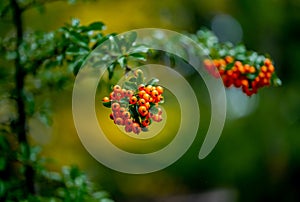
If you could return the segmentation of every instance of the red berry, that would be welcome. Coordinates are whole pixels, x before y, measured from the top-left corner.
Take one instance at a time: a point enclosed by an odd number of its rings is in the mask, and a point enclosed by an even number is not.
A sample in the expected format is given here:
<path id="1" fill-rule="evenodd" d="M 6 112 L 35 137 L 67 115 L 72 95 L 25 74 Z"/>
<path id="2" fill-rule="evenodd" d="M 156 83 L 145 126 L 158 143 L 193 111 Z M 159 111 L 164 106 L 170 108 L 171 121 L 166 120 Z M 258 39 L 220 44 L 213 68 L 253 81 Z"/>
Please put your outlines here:
<path id="1" fill-rule="evenodd" d="M 131 105 L 132 104 L 136 104 L 137 102 L 137 97 L 136 96 L 132 96 L 129 101 Z"/>

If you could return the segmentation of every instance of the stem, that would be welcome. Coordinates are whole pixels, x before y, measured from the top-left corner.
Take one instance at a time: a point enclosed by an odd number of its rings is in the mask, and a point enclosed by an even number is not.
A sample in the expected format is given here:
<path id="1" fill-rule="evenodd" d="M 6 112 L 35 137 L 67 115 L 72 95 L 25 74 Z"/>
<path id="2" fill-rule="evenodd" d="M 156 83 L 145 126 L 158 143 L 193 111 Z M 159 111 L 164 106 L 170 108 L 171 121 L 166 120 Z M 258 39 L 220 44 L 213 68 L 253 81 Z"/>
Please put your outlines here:
<path id="1" fill-rule="evenodd" d="M 17 1 L 18 0 L 12 0 L 10 1 L 13 11 L 13 22 L 16 29 L 17 38 L 16 39 L 16 58 L 14 62 L 15 66 L 15 82 L 16 86 L 15 88 L 15 92 L 17 107 L 18 116 L 16 122 L 15 129 L 20 146 L 25 148 L 20 152 L 25 152 L 21 155 L 25 158 L 24 167 L 24 174 L 26 187 L 25 188 L 26 194 L 30 193 L 33 194 L 35 193 L 34 184 L 34 171 L 32 167 L 29 162 L 30 156 L 30 147 L 27 139 L 26 132 L 26 117 L 24 97 L 24 83 L 26 74 L 24 68 L 21 63 L 19 49 L 23 39 L 23 25 L 21 13 L 21 10 Z"/>

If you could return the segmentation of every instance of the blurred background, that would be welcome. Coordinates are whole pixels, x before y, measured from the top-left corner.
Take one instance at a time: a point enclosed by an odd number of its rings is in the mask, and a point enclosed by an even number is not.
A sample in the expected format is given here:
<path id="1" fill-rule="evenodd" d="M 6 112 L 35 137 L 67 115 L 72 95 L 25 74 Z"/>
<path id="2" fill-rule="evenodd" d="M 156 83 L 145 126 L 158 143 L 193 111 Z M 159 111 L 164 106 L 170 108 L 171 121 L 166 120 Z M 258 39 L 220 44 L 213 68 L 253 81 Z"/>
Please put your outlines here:
<path id="1" fill-rule="evenodd" d="M 81 2 L 71 5 L 63 1 L 57 1 L 47 4 L 45 12 L 41 14 L 35 9 L 27 11 L 24 16 L 26 28 L 35 30 L 50 31 L 61 27 L 73 17 L 80 19 L 83 25 L 96 21 L 103 21 L 107 26 L 105 33 L 122 32 L 139 28 L 163 28 L 181 32 L 187 32 L 194 33 L 203 26 L 210 28 L 217 34 L 221 41 L 229 41 L 236 43 L 243 41 L 248 49 L 263 53 L 269 53 L 274 60 L 275 66 L 279 76 L 282 80 L 284 86 L 276 88 L 265 88 L 256 96 L 248 98 L 232 90 L 227 90 L 228 100 L 228 117 L 221 138 L 212 153 L 203 160 L 199 160 L 197 156 L 203 137 L 197 138 L 193 145 L 181 159 L 171 166 L 161 171 L 150 174 L 140 175 L 132 175 L 120 173 L 109 169 L 99 163 L 89 155 L 81 143 L 75 129 L 72 116 L 72 86 L 63 91 L 45 93 L 53 102 L 53 127 L 47 127 L 35 120 L 30 120 L 30 127 L 33 143 L 43 146 L 43 155 L 53 159 L 53 163 L 48 165 L 51 169 L 59 170 L 62 165 L 75 164 L 87 172 L 90 178 L 104 189 L 108 191 L 116 201 L 238 201 L 246 202 L 261 201 L 300 201 L 300 95 L 299 91 L 300 61 L 300 0 L 181 0 L 149 1 L 127 0 L 100 0 L 89 2 Z M 9 28 L 1 25 L 3 30 Z M 42 130 L 44 135 L 39 135 Z"/>

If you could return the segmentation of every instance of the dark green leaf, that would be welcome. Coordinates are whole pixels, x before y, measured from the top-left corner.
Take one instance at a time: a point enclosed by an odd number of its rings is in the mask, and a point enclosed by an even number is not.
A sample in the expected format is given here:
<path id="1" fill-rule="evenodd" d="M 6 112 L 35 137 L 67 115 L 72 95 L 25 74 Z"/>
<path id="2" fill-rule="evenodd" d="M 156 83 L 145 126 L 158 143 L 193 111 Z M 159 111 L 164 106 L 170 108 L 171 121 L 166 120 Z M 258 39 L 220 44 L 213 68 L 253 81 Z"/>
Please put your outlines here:
<path id="1" fill-rule="evenodd" d="M 101 31 L 105 29 L 105 24 L 101 22 L 94 22 L 87 26 L 82 26 L 81 28 L 83 32 L 94 31 L 94 30 L 97 31 Z"/>
<path id="2" fill-rule="evenodd" d="M 102 102 L 102 103 L 105 107 L 110 108 L 111 106 L 111 102 Z"/>

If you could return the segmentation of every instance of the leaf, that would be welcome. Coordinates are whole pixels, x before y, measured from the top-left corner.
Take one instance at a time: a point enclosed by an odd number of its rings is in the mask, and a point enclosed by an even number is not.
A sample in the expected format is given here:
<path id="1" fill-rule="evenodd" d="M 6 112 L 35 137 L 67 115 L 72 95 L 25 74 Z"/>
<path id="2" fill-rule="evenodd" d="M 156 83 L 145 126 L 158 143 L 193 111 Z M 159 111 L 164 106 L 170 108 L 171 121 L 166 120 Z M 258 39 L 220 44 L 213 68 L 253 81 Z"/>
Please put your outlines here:
<path id="1" fill-rule="evenodd" d="M 135 32 L 130 32 L 128 33 L 124 36 L 125 40 L 125 44 L 124 44 L 126 48 L 127 51 L 131 48 L 136 40 L 137 36 L 137 33 Z"/>
<path id="2" fill-rule="evenodd" d="M 146 55 L 142 53 L 136 52 L 137 53 L 132 53 L 128 55 L 133 59 L 136 60 L 146 61 Z"/>
<path id="3" fill-rule="evenodd" d="M 83 26 L 81 27 L 83 32 L 94 31 L 94 30 L 97 31 L 101 31 L 105 29 L 106 27 L 104 23 L 100 22 L 95 22 L 91 23 L 91 24 L 87 26 Z"/>
<path id="4" fill-rule="evenodd" d="M 142 71 L 138 71 L 136 83 L 137 83 L 137 85 L 143 84 L 144 83 L 144 79 L 143 72 Z"/>
<path id="5" fill-rule="evenodd" d="M 124 88 L 128 90 L 136 90 L 137 88 L 137 84 L 133 82 L 125 81 L 123 85 L 123 89 Z"/>
<path id="6" fill-rule="evenodd" d="M 110 79 L 113 77 L 114 69 L 116 65 L 116 62 L 113 62 L 112 64 L 108 66 L 109 78 Z"/>
<path id="7" fill-rule="evenodd" d="M 130 52 L 139 53 L 146 53 L 150 50 L 149 49 L 147 46 L 143 45 L 138 45 L 140 46 L 136 46 L 132 47 Z"/>
<path id="8" fill-rule="evenodd" d="M 103 105 L 108 108 L 111 108 L 111 102 L 102 102 Z"/>
<path id="9" fill-rule="evenodd" d="M 148 81 L 146 85 L 156 85 L 159 81 L 160 80 L 156 78 L 152 78 L 152 79 Z"/>
<path id="10" fill-rule="evenodd" d="M 118 62 L 122 68 L 125 68 L 127 64 L 127 58 L 124 56 L 120 56 L 122 57 L 119 57 L 117 61 L 118 61 Z"/>

